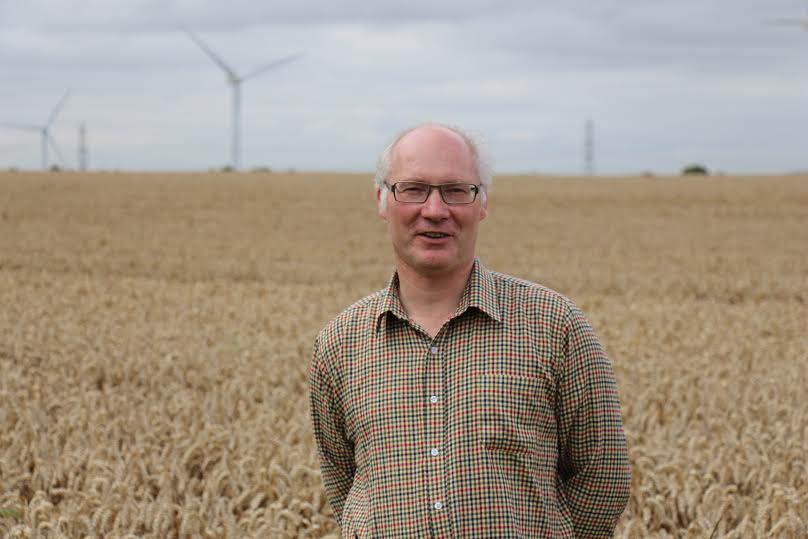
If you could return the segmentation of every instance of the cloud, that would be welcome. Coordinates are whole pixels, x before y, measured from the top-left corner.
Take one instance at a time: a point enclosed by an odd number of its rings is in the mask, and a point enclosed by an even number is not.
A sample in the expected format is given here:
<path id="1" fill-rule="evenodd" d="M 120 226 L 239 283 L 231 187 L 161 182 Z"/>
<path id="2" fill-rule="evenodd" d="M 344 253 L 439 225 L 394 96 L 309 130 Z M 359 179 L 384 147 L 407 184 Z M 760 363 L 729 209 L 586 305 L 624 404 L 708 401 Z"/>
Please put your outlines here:
<path id="1" fill-rule="evenodd" d="M 688 154 L 724 160 L 718 165 L 727 170 L 797 168 L 805 152 L 790 141 L 800 139 L 807 120 L 804 104 L 808 34 L 797 29 L 765 27 L 761 21 L 776 16 L 800 15 L 805 8 L 796 0 L 753 1 L 569 0 L 565 2 L 509 1 L 326 2 L 310 0 L 300 3 L 127 0 L 0 2 L 0 73 L 0 121 L 40 121 L 68 86 L 75 90 L 55 128 L 60 140 L 74 140 L 77 123 L 87 121 L 97 164 L 116 167 L 203 168 L 224 164 L 229 152 L 230 92 L 222 73 L 176 25 L 189 25 L 240 74 L 288 53 L 305 52 L 300 60 L 246 82 L 243 89 L 245 165 L 266 164 L 277 167 L 371 169 L 376 153 L 396 130 L 423 120 L 447 121 L 481 131 L 487 138 L 502 170 L 581 170 L 584 119 L 595 118 L 599 166 L 605 171 L 679 169 Z M 9 155 L 27 143 L 5 132 L 0 137 L 0 166 L 15 161 Z M 37 143 L 33 140 L 25 161 L 37 166 Z M 744 132 L 744 118 L 754 120 L 755 132 Z"/>
<path id="2" fill-rule="evenodd" d="M 459 20 L 509 11 L 520 11 L 532 5 L 528 0 L 482 0 L 450 1 L 414 0 L 403 2 L 357 0 L 333 2 L 318 0 L 300 0 L 296 2 L 272 3 L 247 0 L 233 0 L 227 3 L 204 0 L 165 1 L 157 0 L 102 0 L 70 2 L 70 9 L 65 10 L 65 3 L 59 0 L 34 0 L 14 8 L 12 17 L 6 19 L 0 26 L 34 26 L 54 31 L 135 32 L 169 31 L 177 24 L 189 25 L 206 30 L 231 31 L 258 25 L 321 24 L 363 21 L 386 23 L 439 20 Z"/>

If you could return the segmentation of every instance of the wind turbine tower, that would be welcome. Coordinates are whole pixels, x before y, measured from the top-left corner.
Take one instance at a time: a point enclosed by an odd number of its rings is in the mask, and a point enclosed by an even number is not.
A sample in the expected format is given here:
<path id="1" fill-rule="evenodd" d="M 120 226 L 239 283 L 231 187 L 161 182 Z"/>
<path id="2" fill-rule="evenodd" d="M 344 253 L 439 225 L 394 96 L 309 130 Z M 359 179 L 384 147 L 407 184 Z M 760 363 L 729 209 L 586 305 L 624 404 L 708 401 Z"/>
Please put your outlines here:
<path id="1" fill-rule="evenodd" d="M 184 29 L 188 35 L 212 61 L 216 64 L 225 72 L 228 84 L 230 84 L 232 91 L 232 129 L 231 160 L 233 170 L 240 170 L 240 132 L 241 84 L 245 81 L 296 59 L 301 55 L 295 54 L 279 58 L 248 73 L 240 76 L 219 56 L 197 36 L 189 30 Z"/>
<path id="2" fill-rule="evenodd" d="M 60 162 L 64 162 L 62 155 L 49 131 L 70 93 L 68 89 L 52 111 L 44 125 L 39 125 L 12 123 L 0 123 L 3 126 L 14 129 L 29 131 L 39 132 L 41 137 L 42 170 L 48 171 L 48 146 L 50 146 L 56 154 Z"/>
<path id="3" fill-rule="evenodd" d="M 594 124 L 590 117 L 585 123 L 584 144 L 584 174 L 587 176 L 593 176 L 595 173 L 595 159 L 594 136 Z"/>
<path id="4" fill-rule="evenodd" d="M 88 153 L 86 139 L 86 131 L 85 124 L 81 123 L 79 130 L 79 139 L 78 160 L 79 170 L 83 172 L 87 170 L 87 159 Z"/>

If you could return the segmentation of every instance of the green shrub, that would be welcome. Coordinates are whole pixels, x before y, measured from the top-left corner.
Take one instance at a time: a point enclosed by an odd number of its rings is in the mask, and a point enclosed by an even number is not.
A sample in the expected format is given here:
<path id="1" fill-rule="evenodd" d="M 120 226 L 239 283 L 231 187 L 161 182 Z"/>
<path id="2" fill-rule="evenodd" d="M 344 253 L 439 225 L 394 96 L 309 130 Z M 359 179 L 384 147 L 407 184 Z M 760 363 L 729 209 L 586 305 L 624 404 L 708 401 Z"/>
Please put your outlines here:
<path id="1" fill-rule="evenodd" d="M 709 173 L 708 169 L 704 166 L 700 164 L 691 164 L 684 167 L 682 171 L 682 175 L 708 175 Z"/>

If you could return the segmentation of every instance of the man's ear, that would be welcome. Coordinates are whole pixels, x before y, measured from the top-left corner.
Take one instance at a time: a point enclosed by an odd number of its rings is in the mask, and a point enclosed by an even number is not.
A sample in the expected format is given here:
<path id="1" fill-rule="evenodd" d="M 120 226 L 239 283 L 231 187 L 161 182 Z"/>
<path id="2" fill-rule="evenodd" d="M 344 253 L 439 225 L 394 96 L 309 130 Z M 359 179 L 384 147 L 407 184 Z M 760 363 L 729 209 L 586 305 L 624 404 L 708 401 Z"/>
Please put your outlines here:
<path id="1" fill-rule="evenodd" d="M 487 204 L 488 206 L 488 201 L 487 192 L 486 195 L 481 198 L 480 215 L 480 220 L 484 220 L 487 216 L 488 212 Z"/>
<path id="2" fill-rule="evenodd" d="M 378 214 L 381 219 L 386 220 L 387 216 L 386 206 L 383 202 L 382 196 L 387 196 L 386 189 L 377 188 L 376 191 L 377 210 Z M 383 195 L 382 192 L 385 191 Z"/>

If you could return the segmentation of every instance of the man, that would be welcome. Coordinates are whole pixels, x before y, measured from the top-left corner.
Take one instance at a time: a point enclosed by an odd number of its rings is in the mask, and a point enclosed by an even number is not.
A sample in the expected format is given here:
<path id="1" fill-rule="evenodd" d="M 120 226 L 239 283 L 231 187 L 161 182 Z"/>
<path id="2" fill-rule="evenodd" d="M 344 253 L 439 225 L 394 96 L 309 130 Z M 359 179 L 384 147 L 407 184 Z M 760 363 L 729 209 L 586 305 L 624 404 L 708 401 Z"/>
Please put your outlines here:
<path id="1" fill-rule="evenodd" d="M 629 496 L 630 472 L 615 380 L 610 362 L 582 313 L 566 298 L 547 288 L 488 270 L 474 257 L 478 225 L 487 216 L 490 173 L 473 139 L 456 129 L 429 123 L 399 134 L 380 159 L 375 182 L 379 216 L 387 222 L 397 268 L 388 287 L 354 304 L 327 325 L 317 337 L 311 371 L 311 410 L 326 491 L 345 538 L 426 537 L 559 538 L 610 537 Z"/>

